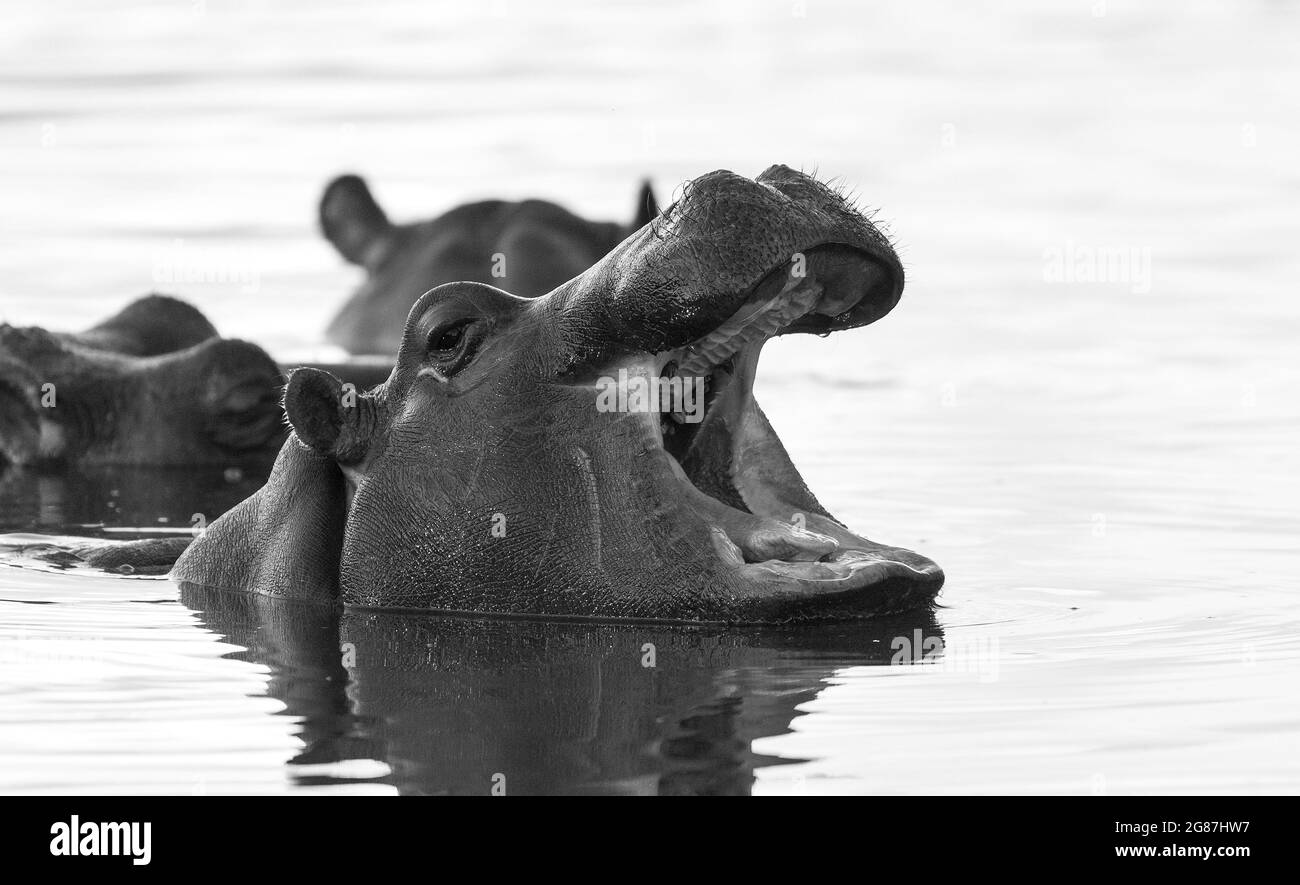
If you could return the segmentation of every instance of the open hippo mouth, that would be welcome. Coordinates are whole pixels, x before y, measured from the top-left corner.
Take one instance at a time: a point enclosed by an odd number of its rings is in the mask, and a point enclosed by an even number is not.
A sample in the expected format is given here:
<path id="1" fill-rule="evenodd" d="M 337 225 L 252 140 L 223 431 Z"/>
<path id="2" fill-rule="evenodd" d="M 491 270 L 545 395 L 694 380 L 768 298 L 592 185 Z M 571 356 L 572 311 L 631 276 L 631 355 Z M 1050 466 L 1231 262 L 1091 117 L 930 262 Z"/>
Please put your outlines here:
<path id="1" fill-rule="evenodd" d="M 814 607 L 819 615 L 834 614 L 837 608 L 875 613 L 912 607 L 933 597 L 943 585 L 943 573 L 935 563 L 909 550 L 882 545 L 853 532 L 831 517 L 812 495 L 753 397 L 753 388 L 762 348 L 772 337 L 795 332 L 826 334 L 871 323 L 896 305 L 902 288 L 902 271 L 892 253 L 883 259 L 853 246 L 826 243 L 806 249 L 767 273 L 741 297 L 740 307 L 709 332 L 679 347 L 634 360 L 632 371 L 651 378 L 659 390 L 658 409 L 642 413 L 652 439 L 668 457 L 663 461 L 680 491 L 680 503 L 709 527 L 717 557 L 765 600 L 761 608 L 776 611 Z"/>

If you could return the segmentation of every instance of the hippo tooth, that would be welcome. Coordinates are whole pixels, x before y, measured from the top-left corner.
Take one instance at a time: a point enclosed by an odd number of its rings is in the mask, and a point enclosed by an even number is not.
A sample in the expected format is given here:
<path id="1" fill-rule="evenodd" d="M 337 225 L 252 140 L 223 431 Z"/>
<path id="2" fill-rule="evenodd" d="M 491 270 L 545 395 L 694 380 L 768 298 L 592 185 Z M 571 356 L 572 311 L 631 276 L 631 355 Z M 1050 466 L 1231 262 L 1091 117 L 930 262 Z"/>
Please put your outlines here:
<path id="1" fill-rule="evenodd" d="M 744 565 L 744 559 L 740 549 L 727 535 L 721 528 L 714 528 L 711 532 L 715 548 L 723 560 L 734 566 Z"/>
<path id="2" fill-rule="evenodd" d="M 833 538 L 766 517 L 735 509 L 699 491 L 683 474 L 678 474 L 688 489 L 686 493 L 693 507 L 712 527 L 712 531 L 725 537 L 736 550 L 736 555 L 744 561 L 753 563 L 774 560 L 789 562 L 814 562 L 834 556 L 839 550 L 839 543 Z M 715 545 L 721 543 L 715 538 Z"/>
<path id="3" fill-rule="evenodd" d="M 769 338 L 782 328 L 810 311 L 817 303 L 822 293 L 822 287 L 805 279 L 791 276 L 782 291 L 767 302 L 756 307 L 743 308 L 706 337 L 688 347 L 677 369 L 679 375 L 696 375 L 705 374 L 750 343 Z"/>
<path id="4" fill-rule="evenodd" d="M 738 546 L 748 554 L 750 561 L 766 561 L 775 560 L 791 562 L 815 562 L 836 553 L 839 548 L 838 543 L 830 537 L 799 529 L 789 525 L 768 520 L 766 525 L 751 531 Z"/>
<path id="5" fill-rule="evenodd" d="M 758 564 L 763 568 L 774 573 L 804 580 L 830 580 L 843 579 L 851 576 L 855 570 L 854 566 L 839 562 L 822 562 L 796 563 L 785 560 L 772 559 Z"/>

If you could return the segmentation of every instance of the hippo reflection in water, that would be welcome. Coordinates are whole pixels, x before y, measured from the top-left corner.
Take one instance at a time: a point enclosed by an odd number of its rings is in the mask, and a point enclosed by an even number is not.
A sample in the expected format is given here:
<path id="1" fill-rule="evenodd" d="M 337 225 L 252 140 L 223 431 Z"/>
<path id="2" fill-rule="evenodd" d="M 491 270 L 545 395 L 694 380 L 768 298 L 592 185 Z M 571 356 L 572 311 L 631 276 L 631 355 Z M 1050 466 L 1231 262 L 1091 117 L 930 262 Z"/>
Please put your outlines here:
<path id="1" fill-rule="evenodd" d="M 941 570 L 922 555 L 869 540 L 835 521 L 811 494 L 752 396 L 761 346 L 775 334 L 826 333 L 873 323 L 898 303 L 903 271 L 887 240 L 837 193 L 804 174 L 776 165 L 753 181 L 722 170 L 692 181 L 675 204 L 584 273 L 542 297 L 527 300 L 474 281 L 448 284 L 426 293 L 411 310 L 389 380 L 359 396 L 326 372 L 306 368 L 292 374 L 283 400 L 292 431 L 265 486 L 208 527 L 177 562 L 172 575 L 182 583 L 362 606 L 540 615 L 720 622 L 753 622 L 862 617 L 924 607 L 944 582 Z M 660 412 L 603 410 L 596 405 L 605 381 L 621 372 L 644 379 L 679 378 L 704 385 L 702 421 Z"/>
<path id="2" fill-rule="evenodd" d="M 456 280 L 496 284 L 523 298 L 543 295 L 581 273 L 657 215 L 657 204 L 649 183 L 642 185 L 631 225 L 586 220 L 553 203 L 541 200 L 510 201 L 490 200 L 461 205 L 430 221 L 401 225 L 392 224 L 361 178 L 348 174 L 330 182 L 322 196 L 319 211 L 322 232 L 346 260 L 365 269 L 367 278 L 327 327 L 326 339 L 351 353 L 391 356 L 400 346 L 409 309 L 431 287 Z"/>
<path id="3" fill-rule="evenodd" d="M 753 742 L 792 731 L 791 723 L 845 667 L 939 664 L 938 656 L 914 654 L 912 649 L 942 647 L 943 634 L 928 609 L 861 622 L 753 627 L 624 624 L 366 611 L 186 587 L 180 597 L 203 626 L 243 649 L 226 656 L 267 668 L 267 695 L 286 705 L 277 715 L 292 717 L 304 746 L 290 761 L 285 773 L 299 786 L 386 784 L 403 794 L 510 795 L 573 793 L 687 795 L 741 795 L 751 793 L 759 767 L 793 761 L 764 755 Z M 855 742 L 871 739 L 869 715 L 852 735 Z M 884 701 L 874 713 L 884 720 L 898 716 Z"/>

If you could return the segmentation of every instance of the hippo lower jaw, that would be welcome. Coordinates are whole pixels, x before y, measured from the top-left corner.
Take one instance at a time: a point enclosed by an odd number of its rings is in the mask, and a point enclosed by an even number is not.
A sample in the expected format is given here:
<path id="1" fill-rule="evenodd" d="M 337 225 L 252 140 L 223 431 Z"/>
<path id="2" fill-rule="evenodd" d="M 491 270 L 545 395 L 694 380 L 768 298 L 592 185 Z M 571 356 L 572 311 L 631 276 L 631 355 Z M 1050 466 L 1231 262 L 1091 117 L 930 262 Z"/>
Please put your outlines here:
<path id="1" fill-rule="evenodd" d="M 671 379 L 704 379 L 703 416 L 684 412 L 684 397 L 673 402 L 674 410 L 644 416 L 651 440 L 664 452 L 663 465 L 680 488 L 680 505 L 710 528 L 713 549 L 725 569 L 732 569 L 754 598 L 746 601 L 764 611 L 801 616 L 804 609 L 829 616 L 902 610 L 931 601 L 943 585 L 944 573 L 934 562 L 909 550 L 879 544 L 853 532 L 831 517 L 815 500 L 753 397 L 753 384 L 763 344 L 777 335 L 806 330 L 824 332 L 855 324 L 849 320 L 886 271 L 864 254 L 838 246 L 807 263 L 796 262 L 768 273 L 739 310 L 708 335 L 677 350 L 653 355 L 638 370 Z"/>

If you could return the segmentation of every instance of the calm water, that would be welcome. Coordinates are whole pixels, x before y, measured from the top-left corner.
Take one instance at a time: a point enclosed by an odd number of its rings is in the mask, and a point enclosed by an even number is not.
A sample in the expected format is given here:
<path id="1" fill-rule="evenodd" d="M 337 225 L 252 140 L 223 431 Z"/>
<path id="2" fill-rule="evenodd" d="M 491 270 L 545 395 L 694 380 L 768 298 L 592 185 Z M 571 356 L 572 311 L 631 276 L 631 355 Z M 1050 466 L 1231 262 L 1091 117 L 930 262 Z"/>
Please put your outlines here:
<path id="1" fill-rule="evenodd" d="M 324 612 L 221 594 L 182 597 L 168 580 L 59 573 L 37 566 L 38 534 L 185 532 L 192 514 L 228 508 L 258 483 L 222 472 L 107 471 L 0 479 L 0 790 L 7 792 L 487 792 L 499 774 L 510 792 L 1297 792 L 1299 635 L 1300 299 L 1296 299 L 1300 137 L 1294 45 L 1300 8 L 1289 2 L 1001 4 L 997 15 L 953 3 L 662 4 L 537 10 L 526 4 L 233 3 L 61 4 L 8 16 L 0 38 L 0 321 L 65 328 L 87 325 L 151 288 L 194 300 L 225 334 L 255 339 L 284 359 L 330 356 L 319 332 L 357 277 L 313 231 L 315 200 L 330 175 L 362 171 L 394 218 L 419 218 L 473 197 L 543 195 L 591 216 L 630 217 L 637 178 L 650 175 L 666 198 L 680 182 L 720 166 L 753 175 L 776 161 L 839 178 L 890 221 L 910 276 L 902 305 L 879 325 L 826 339 L 783 340 L 767 348 L 757 394 L 818 497 L 857 530 L 931 555 L 950 576 L 936 615 L 820 629 L 721 631 Z"/>

